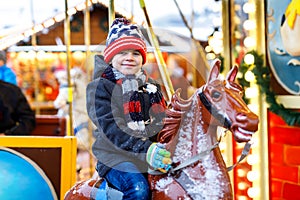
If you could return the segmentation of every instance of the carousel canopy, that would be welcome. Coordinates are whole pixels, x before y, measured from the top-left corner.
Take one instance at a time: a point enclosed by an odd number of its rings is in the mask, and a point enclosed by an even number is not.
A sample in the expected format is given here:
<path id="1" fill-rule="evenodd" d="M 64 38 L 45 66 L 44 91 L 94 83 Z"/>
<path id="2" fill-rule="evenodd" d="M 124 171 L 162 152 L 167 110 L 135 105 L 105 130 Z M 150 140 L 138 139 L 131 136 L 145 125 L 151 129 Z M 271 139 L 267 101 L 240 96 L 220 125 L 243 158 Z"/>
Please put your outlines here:
<path id="1" fill-rule="evenodd" d="M 155 28 L 154 31 L 158 40 L 161 51 L 167 52 L 180 53 L 187 52 L 191 51 L 191 46 L 192 42 L 191 38 L 185 36 L 169 30 L 167 29 Z M 65 45 L 39 45 L 37 46 L 12 46 L 7 50 L 10 52 L 18 52 L 25 51 L 25 52 L 37 50 L 36 51 L 62 52 L 64 52 L 66 49 Z M 147 31 L 145 28 L 141 28 L 142 32 L 146 40 L 146 41 L 148 52 L 153 52 L 154 48 L 151 44 Z M 104 44 L 101 44 L 97 45 L 91 45 L 90 47 L 90 51 L 101 52 L 104 50 L 105 46 Z M 70 51 L 85 51 L 87 48 L 83 45 L 73 45 L 70 47 Z"/>
<path id="2" fill-rule="evenodd" d="M 68 8 L 73 8 L 77 10 L 84 10 L 83 6 L 86 0 L 54 0 L 49 1 L 41 0 L 0 0 L 1 7 L 0 8 L 0 39 L 19 33 L 23 33 L 34 26 L 42 23 L 51 18 L 64 14 L 66 1 L 68 2 Z M 177 0 L 178 5 L 188 21 L 189 26 L 193 27 L 194 37 L 199 40 L 205 41 L 207 38 L 213 31 L 216 26 L 220 26 L 221 13 L 221 1 L 209 0 L 192 0 L 188 1 L 184 0 Z M 190 32 L 184 24 L 174 0 L 145 0 L 146 5 L 153 27 L 168 29 L 190 37 Z M 115 0 L 114 3 L 116 12 L 120 13 L 124 16 L 133 17 L 138 23 L 142 24 L 145 22 L 145 18 L 142 9 L 140 8 L 139 1 L 131 0 Z M 106 6 L 110 5 L 108 0 L 91 0 L 90 3 L 101 3 Z M 212 23 L 207 23 L 208 20 Z"/>

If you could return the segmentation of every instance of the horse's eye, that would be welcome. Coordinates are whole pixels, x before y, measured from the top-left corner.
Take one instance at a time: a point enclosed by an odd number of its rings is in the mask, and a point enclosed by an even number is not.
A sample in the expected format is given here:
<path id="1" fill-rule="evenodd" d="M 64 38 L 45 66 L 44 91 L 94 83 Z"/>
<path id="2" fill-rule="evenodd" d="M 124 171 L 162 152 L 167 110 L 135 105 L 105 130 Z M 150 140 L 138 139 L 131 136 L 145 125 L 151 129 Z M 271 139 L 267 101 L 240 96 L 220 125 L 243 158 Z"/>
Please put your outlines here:
<path id="1" fill-rule="evenodd" d="M 221 93 L 217 91 L 213 91 L 211 97 L 216 100 L 217 100 L 221 97 Z"/>

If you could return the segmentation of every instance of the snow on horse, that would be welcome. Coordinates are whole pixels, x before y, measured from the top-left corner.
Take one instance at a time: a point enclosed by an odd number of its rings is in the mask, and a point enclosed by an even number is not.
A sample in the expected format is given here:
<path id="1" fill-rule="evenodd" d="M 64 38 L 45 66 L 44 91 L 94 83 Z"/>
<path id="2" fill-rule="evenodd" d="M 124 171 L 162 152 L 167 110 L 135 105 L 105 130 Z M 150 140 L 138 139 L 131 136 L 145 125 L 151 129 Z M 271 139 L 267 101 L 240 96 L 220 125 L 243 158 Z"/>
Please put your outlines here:
<path id="1" fill-rule="evenodd" d="M 259 122 L 258 116 L 251 112 L 245 103 L 242 98 L 242 88 L 234 82 L 238 70 L 237 65 L 233 67 L 228 74 L 226 80 L 219 79 L 220 61 L 217 61 L 212 68 L 207 83 L 196 90 L 194 94 L 187 100 L 181 99 L 178 91 L 173 95 L 171 103 L 166 111 L 165 125 L 158 137 L 159 142 L 166 144 L 167 148 L 171 151 L 173 163 L 172 169 L 168 173 L 164 174 L 154 171 L 149 171 L 148 179 L 152 193 L 152 199 L 163 200 L 183 199 L 190 200 L 233 199 L 232 189 L 227 169 L 218 145 L 219 139 L 217 135 L 217 127 L 223 127 L 231 131 L 234 137 L 237 142 L 248 142 L 252 139 L 252 134 L 257 131 Z M 119 192 L 109 187 L 104 178 L 99 178 L 91 179 L 78 183 L 74 186 L 66 193 L 65 200 L 78 199 L 78 200 L 91 199 L 115 199 Z"/>
<path id="2" fill-rule="evenodd" d="M 87 113 L 86 104 L 86 94 L 87 78 L 84 72 L 80 68 L 76 67 L 70 70 L 71 81 L 73 98 L 72 105 L 73 109 L 72 110 L 73 118 L 74 134 L 77 138 L 78 144 L 78 148 L 84 150 L 89 150 L 89 141 L 88 124 L 89 118 Z M 69 93 L 67 75 L 67 71 L 60 71 L 55 74 L 60 85 L 58 97 L 54 100 L 54 105 L 58 110 L 57 116 L 64 117 L 69 116 L 69 104 L 68 106 Z"/>

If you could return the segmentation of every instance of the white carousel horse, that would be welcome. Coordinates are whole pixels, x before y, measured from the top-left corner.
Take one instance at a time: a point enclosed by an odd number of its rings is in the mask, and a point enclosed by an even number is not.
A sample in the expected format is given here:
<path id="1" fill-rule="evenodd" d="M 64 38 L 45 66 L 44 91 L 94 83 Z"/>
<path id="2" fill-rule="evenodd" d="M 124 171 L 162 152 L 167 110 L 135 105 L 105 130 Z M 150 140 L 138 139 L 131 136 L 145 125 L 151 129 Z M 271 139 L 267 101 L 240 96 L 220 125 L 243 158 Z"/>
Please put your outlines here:
<path id="1" fill-rule="evenodd" d="M 78 148 L 84 150 L 89 150 L 89 138 L 88 125 L 89 119 L 86 108 L 86 96 L 87 76 L 80 68 L 76 67 L 71 69 L 70 73 L 71 77 L 72 92 L 73 96 L 72 107 L 74 134 L 77 138 L 78 144 Z M 58 109 L 57 115 L 61 117 L 65 117 L 69 116 L 68 93 L 68 88 L 67 71 L 60 71 L 55 74 L 60 86 L 58 95 L 54 102 L 54 107 Z"/>

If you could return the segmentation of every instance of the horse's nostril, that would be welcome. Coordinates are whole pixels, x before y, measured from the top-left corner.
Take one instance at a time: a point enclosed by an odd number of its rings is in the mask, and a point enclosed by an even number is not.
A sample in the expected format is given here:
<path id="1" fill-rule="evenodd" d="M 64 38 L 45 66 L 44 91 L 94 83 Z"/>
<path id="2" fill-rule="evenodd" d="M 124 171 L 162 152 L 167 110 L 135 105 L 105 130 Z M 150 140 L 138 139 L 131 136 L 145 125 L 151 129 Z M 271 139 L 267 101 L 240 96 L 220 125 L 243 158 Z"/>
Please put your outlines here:
<path id="1" fill-rule="evenodd" d="M 236 119 L 240 121 L 243 121 L 247 119 L 247 116 L 245 114 L 239 113 L 241 114 L 237 114 Z"/>

